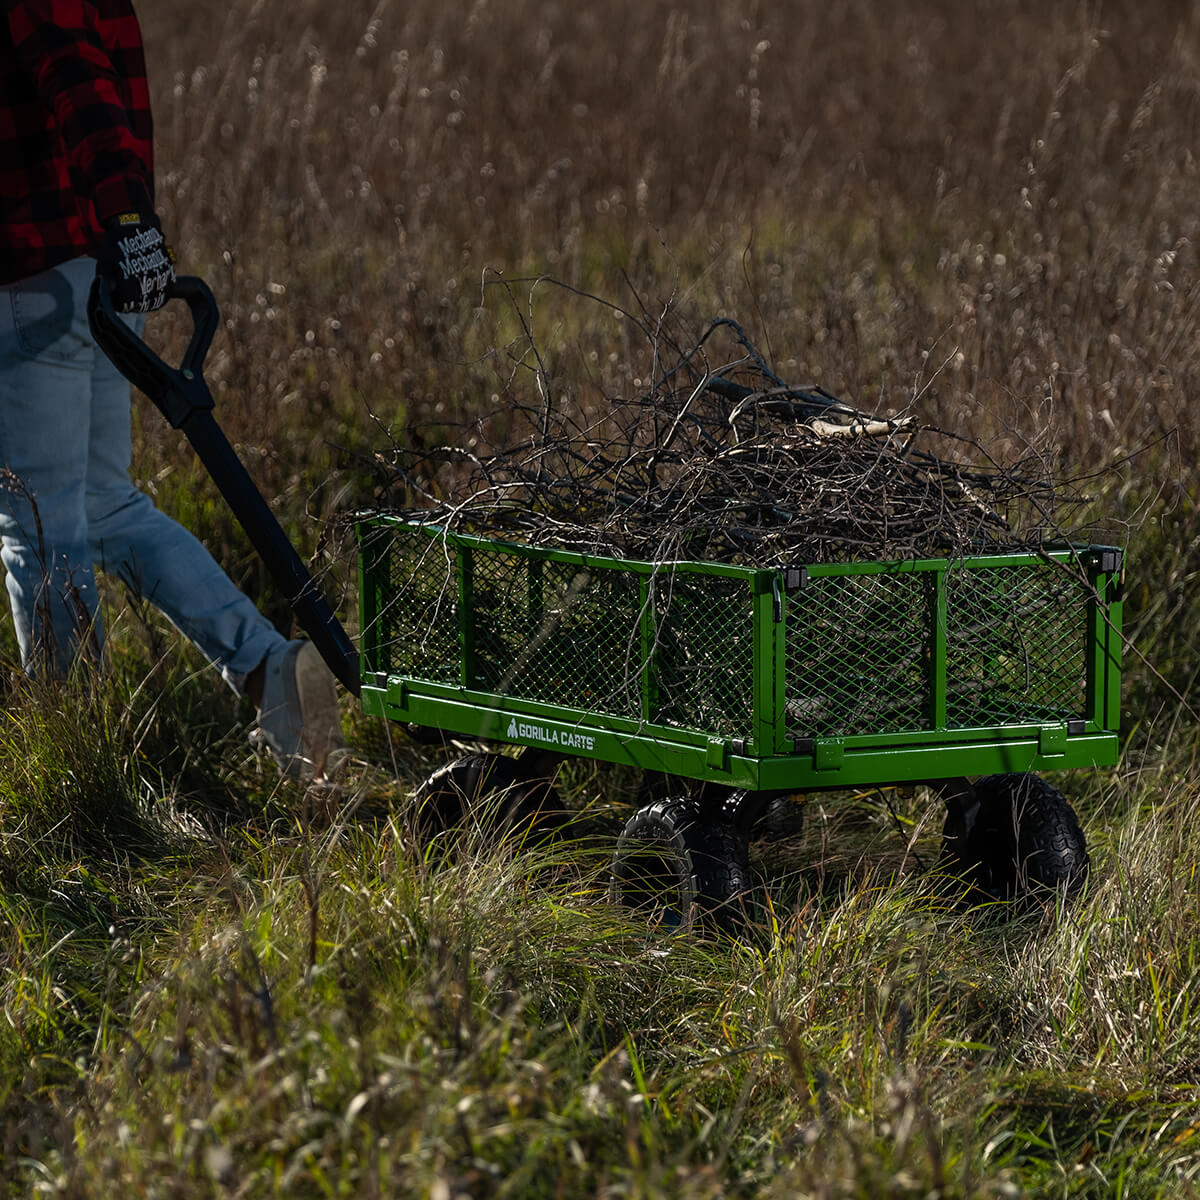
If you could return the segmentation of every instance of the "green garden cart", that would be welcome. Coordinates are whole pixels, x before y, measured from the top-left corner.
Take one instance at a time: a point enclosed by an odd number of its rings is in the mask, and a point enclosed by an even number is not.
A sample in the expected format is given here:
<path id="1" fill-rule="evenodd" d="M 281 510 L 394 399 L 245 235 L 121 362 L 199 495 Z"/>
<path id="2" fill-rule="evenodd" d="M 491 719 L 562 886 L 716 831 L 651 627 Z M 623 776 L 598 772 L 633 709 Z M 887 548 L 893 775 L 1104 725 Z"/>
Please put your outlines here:
<path id="1" fill-rule="evenodd" d="M 504 821 L 533 820 L 559 810 L 552 775 L 564 758 L 583 757 L 639 769 L 648 781 L 643 800 L 619 834 L 611 863 L 610 897 L 673 925 L 702 918 L 734 929 L 744 918 L 752 886 L 747 849 L 756 829 L 785 827 L 805 793 L 901 784 L 929 784 L 945 797 L 945 859 L 976 890 L 996 898 L 1079 888 L 1088 868 L 1086 843 L 1070 804 L 1040 773 L 1114 764 L 1119 750 L 1123 554 L 1115 547 L 1069 544 L 973 557 L 755 568 L 721 563 L 634 561 L 472 535 L 410 516 L 369 515 L 358 525 L 361 644 L 356 651 L 217 426 L 200 368 L 216 325 L 216 302 L 200 280 L 182 279 L 174 291 L 193 312 L 194 334 L 179 370 L 166 365 L 115 316 L 102 287 L 93 292 L 92 319 L 98 343 L 190 440 L 334 673 L 369 713 L 406 726 L 477 741 L 487 748 L 452 760 L 416 790 L 415 804 L 436 826 L 499 801 Z"/>

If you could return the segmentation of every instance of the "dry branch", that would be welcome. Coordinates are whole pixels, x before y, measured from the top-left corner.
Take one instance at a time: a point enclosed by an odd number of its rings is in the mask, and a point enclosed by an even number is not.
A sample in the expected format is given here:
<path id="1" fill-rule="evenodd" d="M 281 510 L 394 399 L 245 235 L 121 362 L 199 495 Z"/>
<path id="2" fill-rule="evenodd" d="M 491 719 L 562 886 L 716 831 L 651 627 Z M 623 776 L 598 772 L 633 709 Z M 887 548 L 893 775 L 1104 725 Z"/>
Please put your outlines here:
<path id="1" fill-rule="evenodd" d="M 1055 487 L 1043 462 L 1034 460 L 1006 468 L 990 462 L 951 461 L 922 448 L 951 436 L 921 424 L 912 413 L 881 417 L 852 408 L 819 387 L 794 387 L 777 378 L 734 321 L 715 321 L 696 344 L 683 351 L 655 331 L 656 362 L 672 362 L 649 390 L 632 399 L 613 398 L 586 408 L 559 400 L 537 352 L 539 406 L 513 410 L 521 435 L 491 450 L 467 452 L 449 446 L 419 455 L 396 447 L 391 465 L 393 494 L 424 497 L 423 507 L 393 509 L 416 519 L 486 536 L 657 561 L 686 559 L 774 566 L 790 563 L 921 557 L 1029 547 L 1059 534 L 1059 513 L 1080 499 Z M 740 350 L 734 360 L 712 367 L 710 340 L 717 331 L 731 332 Z M 441 465 L 441 499 L 421 481 Z M 473 442 L 487 442 L 486 419 L 469 431 Z"/>

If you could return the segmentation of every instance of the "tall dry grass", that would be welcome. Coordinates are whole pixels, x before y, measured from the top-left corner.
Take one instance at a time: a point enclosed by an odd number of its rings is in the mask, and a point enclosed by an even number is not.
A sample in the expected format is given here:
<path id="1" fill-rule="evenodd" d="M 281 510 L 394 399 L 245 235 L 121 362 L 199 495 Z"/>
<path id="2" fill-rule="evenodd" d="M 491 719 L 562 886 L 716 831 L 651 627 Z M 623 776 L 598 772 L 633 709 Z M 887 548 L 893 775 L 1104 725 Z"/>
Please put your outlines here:
<path id="1" fill-rule="evenodd" d="M 1184 581 L 1199 567 L 1191 465 L 1200 435 L 1191 400 L 1198 383 L 1197 138 L 1200 20 L 1191 4 L 854 2 L 727 6 L 615 2 L 604 7 L 513 3 L 278 5 L 239 0 L 217 13 L 165 0 L 143 12 L 157 113 L 161 205 L 184 267 L 210 279 L 226 316 L 209 368 L 222 420 L 301 546 L 316 544 L 314 516 L 379 502 L 369 464 L 378 450 L 462 440 L 457 423 L 535 392 L 512 306 L 530 323 L 559 389 L 583 407 L 635 392 L 653 368 L 653 349 L 608 311 L 517 280 L 546 274 L 652 317 L 667 307 L 697 327 L 719 313 L 740 319 L 788 380 L 820 383 L 868 409 L 905 409 L 1010 461 L 1034 453 L 1061 475 L 1096 478 L 1096 537 L 1126 543 L 1155 563 L 1154 574 L 1132 575 L 1132 628 L 1175 639 L 1155 656 L 1170 686 L 1150 690 L 1174 703 L 1190 684 Z M 263 595 L 271 585 L 199 473 L 155 414 L 141 417 L 137 463 L 164 505 L 204 532 L 241 583 Z"/>
<path id="2" fill-rule="evenodd" d="M 1072 463 L 1094 466 L 1178 426 L 1184 453 L 1196 440 L 1186 398 L 1195 382 L 1197 65 L 1200 23 L 1190 5 L 859 3 L 722 6 L 617 2 L 598 8 L 523 3 L 272 5 L 241 0 L 218 15 L 166 2 L 144 12 L 158 115 L 162 204 L 186 266 L 210 276 L 231 319 L 216 377 L 238 403 L 227 410 L 233 423 L 297 438 L 352 390 L 411 420 L 487 402 L 479 377 L 455 357 L 477 351 L 482 272 L 544 271 L 626 301 L 624 274 L 652 306 L 674 293 L 704 316 L 721 309 L 755 326 L 788 374 L 898 406 L 948 359 L 922 410 L 939 423 L 1025 435 L 1047 426 Z M 581 333 L 598 348 L 621 349 L 604 327 Z"/>

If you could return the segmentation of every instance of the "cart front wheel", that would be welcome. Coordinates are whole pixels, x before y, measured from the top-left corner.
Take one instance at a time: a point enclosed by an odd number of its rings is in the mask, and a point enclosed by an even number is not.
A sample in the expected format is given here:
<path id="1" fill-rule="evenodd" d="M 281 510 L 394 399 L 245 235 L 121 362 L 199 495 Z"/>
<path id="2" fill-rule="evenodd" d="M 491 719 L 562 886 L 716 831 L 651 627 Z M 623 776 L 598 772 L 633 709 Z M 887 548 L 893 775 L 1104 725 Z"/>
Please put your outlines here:
<path id="1" fill-rule="evenodd" d="M 496 753 L 475 753 L 456 759 L 432 774 L 413 794 L 413 812 L 417 831 L 427 839 L 449 831 L 464 833 L 474 831 L 487 837 L 518 835 L 545 830 L 556 823 L 562 812 L 562 804 L 551 778 L 535 775 L 518 759 Z"/>
<path id="2" fill-rule="evenodd" d="M 689 798 L 671 798 L 644 805 L 628 820 L 618 840 L 611 864 L 609 896 L 611 901 L 644 913 L 652 925 L 686 932 L 700 924 L 735 934 L 745 925 L 752 885 L 746 841 L 730 823 L 702 819 L 700 806 Z"/>
<path id="3" fill-rule="evenodd" d="M 1070 896 L 1079 891 L 1086 879 L 1089 865 L 1085 840 L 1074 811 L 1060 791 L 1036 775 L 1004 774 L 982 778 L 964 795 L 951 800 L 943 835 L 947 864 L 961 872 L 979 892 L 996 899 L 1016 899 L 1045 890 L 1060 891 Z"/>

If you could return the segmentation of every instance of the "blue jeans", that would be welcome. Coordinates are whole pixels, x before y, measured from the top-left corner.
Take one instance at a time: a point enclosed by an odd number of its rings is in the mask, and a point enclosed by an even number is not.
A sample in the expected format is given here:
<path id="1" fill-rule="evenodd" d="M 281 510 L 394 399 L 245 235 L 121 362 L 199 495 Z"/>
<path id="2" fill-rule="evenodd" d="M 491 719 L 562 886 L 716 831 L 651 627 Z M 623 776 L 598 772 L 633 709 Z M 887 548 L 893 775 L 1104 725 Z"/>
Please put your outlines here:
<path id="1" fill-rule="evenodd" d="M 157 509 L 131 482 L 130 387 L 91 339 L 85 307 L 96 266 L 91 258 L 78 258 L 39 275 L 0 289 L 0 550 L 24 669 L 62 678 L 82 646 L 103 644 L 93 565 L 123 580 L 135 593 L 149 600 L 220 669 L 230 687 L 243 692 L 245 677 L 283 638 L 232 583 L 198 539 Z M 139 331 L 142 317 L 126 317 Z"/>

